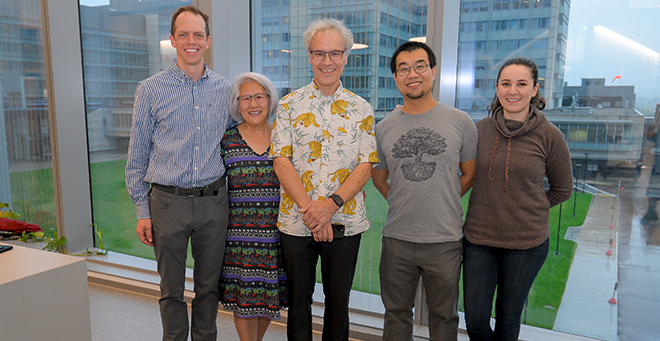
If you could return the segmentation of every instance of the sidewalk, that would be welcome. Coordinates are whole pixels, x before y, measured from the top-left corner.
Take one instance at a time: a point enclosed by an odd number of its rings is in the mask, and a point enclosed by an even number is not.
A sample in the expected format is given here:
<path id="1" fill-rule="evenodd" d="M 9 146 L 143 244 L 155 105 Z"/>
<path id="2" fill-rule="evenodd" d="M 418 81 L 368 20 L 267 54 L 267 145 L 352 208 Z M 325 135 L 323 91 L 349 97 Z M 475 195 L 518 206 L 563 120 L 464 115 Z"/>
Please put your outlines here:
<path id="1" fill-rule="evenodd" d="M 617 235 L 617 224 L 619 217 L 619 207 L 618 198 L 602 195 L 594 195 L 588 214 L 583 225 L 579 227 L 569 227 L 565 238 L 574 241 L 578 244 L 563 297 L 553 329 L 557 331 L 587 336 L 605 340 L 618 340 L 617 333 L 617 305 L 607 302 L 612 297 L 617 279 L 618 244 Z M 606 253 L 610 248 L 610 240 L 616 244 L 611 249 L 612 255 L 607 257 Z M 613 221 L 614 228 L 608 228 Z"/>

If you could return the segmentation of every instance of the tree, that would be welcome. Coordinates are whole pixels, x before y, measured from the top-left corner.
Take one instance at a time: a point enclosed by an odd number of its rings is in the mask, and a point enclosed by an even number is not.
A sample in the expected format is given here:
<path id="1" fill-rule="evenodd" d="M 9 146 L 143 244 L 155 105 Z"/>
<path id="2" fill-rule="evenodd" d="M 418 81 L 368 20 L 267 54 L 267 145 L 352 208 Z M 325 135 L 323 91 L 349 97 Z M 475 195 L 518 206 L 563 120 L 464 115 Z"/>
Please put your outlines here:
<path id="1" fill-rule="evenodd" d="M 395 158 L 406 158 L 415 157 L 413 162 L 402 165 L 402 171 L 405 178 L 410 181 L 417 182 L 423 181 L 428 179 L 434 174 L 436 162 L 423 162 L 423 154 L 434 155 L 438 155 L 445 152 L 447 145 L 444 137 L 434 131 L 424 127 L 410 130 L 410 131 L 400 137 L 394 144 L 392 152 Z"/>

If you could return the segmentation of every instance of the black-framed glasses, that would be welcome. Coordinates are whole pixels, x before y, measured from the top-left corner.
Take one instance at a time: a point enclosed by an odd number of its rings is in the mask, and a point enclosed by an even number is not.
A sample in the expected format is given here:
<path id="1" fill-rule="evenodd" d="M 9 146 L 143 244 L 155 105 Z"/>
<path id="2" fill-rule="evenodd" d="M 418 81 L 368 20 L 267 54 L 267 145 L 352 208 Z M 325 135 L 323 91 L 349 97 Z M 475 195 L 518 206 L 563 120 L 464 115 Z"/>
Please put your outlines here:
<path id="1" fill-rule="evenodd" d="M 314 50 L 309 52 L 311 55 L 313 60 L 320 61 L 324 60 L 326 55 L 328 55 L 331 61 L 337 61 L 341 60 L 345 51 L 343 50 L 321 51 L 323 50 Z"/>
<path id="2" fill-rule="evenodd" d="M 401 77 L 404 77 L 408 75 L 412 69 L 418 74 L 423 74 L 421 73 L 427 72 L 426 71 L 430 65 L 431 64 L 425 64 L 421 63 L 409 68 L 408 66 L 402 67 L 396 70 L 397 75 Z"/>
<path id="3" fill-rule="evenodd" d="M 248 105 L 251 101 L 253 99 L 259 104 L 261 105 L 266 104 L 270 95 L 265 93 L 257 93 L 253 95 L 248 95 L 238 96 L 237 98 L 240 104 L 243 105 Z"/>

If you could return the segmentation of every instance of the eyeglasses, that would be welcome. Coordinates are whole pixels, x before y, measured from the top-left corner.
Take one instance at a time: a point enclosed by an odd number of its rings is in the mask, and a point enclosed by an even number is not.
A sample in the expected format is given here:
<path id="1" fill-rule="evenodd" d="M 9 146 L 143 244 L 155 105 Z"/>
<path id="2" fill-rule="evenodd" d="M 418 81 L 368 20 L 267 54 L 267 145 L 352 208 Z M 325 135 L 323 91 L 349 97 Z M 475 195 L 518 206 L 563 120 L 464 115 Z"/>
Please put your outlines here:
<path id="1" fill-rule="evenodd" d="M 421 64 L 421 63 L 411 67 L 403 67 L 396 70 L 397 75 L 401 77 L 406 77 L 410 72 L 412 68 L 417 74 L 421 74 L 425 72 L 427 72 L 426 71 L 430 65 L 431 64 Z"/>
<path id="2" fill-rule="evenodd" d="M 329 52 L 319 50 L 315 50 L 313 51 L 308 51 L 311 55 L 313 60 L 320 61 L 324 60 L 326 55 L 328 55 L 331 61 L 337 61 L 341 60 L 345 51 L 341 50 L 337 50 L 327 51 Z"/>
<path id="3" fill-rule="evenodd" d="M 265 104 L 270 96 L 269 94 L 263 93 L 257 93 L 253 95 L 248 95 L 238 96 L 237 98 L 240 104 L 246 106 L 244 105 L 248 105 L 251 101 L 253 99 L 260 105 L 261 105 Z"/>

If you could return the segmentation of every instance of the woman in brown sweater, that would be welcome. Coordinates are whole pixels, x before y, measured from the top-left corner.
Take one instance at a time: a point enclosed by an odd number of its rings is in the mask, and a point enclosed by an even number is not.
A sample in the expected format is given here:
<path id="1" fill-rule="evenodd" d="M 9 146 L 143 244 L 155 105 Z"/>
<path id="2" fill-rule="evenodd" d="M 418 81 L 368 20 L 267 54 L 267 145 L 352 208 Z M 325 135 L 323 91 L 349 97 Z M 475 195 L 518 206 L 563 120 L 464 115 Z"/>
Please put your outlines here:
<path id="1" fill-rule="evenodd" d="M 549 247 L 549 209 L 570 198 L 572 189 L 572 169 L 569 150 L 563 134 L 542 113 L 545 103 L 538 90 L 538 69 L 533 61 L 523 58 L 516 58 L 506 61 L 499 71 L 496 87 L 496 95 L 489 109 L 489 116 L 476 123 L 479 132 L 476 176 L 464 227 L 464 304 L 467 329 L 470 340 L 518 340 L 521 314 L 528 293 L 547 256 Z M 497 292 L 495 331 L 489 326 L 495 288 Z M 549 189 L 545 190 L 543 184 L 545 176 L 548 180 Z"/>

